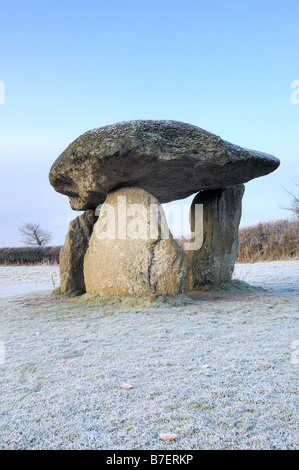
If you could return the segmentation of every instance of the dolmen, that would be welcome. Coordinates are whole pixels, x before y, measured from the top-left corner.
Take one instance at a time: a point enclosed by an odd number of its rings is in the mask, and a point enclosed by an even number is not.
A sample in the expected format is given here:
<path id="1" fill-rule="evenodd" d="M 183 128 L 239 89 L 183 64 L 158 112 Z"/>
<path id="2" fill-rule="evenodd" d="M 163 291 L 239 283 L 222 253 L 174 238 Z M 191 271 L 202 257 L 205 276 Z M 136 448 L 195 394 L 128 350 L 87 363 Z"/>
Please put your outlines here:
<path id="1" fill-rule="evenodd" d="M 218 284 L 231 279 L 238 248 L 238 231 L 241 215 L 244 183 L 272 172 L 281 164 L 278 159 L 268 154 L 239 147 L 193 125 L 175 121 L 138 120 L 113 124 L 88 131 L 71 143 L 52 165 L 49 176 L 50 182 L 56 191 L 68 196 L 72 210 L 85 211 L 70 223 L 65 243 L 60 252 L 60 288 L 62 293 L 85 292 L 102 296 L 136 296 L 178 294 L 205 284 Z M 183 199 L 196 193 L 190 209 L 190 229 L 195 243 L 189 243 L 184 251 L 177 243 L 169 230 L 161 204 Z"/>

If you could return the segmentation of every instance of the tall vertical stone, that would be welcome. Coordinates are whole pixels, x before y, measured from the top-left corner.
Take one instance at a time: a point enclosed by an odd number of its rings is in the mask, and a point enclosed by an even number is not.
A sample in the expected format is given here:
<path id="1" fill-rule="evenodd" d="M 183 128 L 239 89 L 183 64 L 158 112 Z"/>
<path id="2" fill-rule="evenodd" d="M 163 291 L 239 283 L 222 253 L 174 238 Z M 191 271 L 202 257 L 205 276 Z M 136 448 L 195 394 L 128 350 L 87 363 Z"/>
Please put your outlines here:
<path id="1" fill-rule="evenodd" d="M 245 189 L 244 185 L 242 184 L 216 190 L 207 190 L 199 192 L 195 197 L 191 206 L 191 229 L 194 233 L 195 223 L 195 204 L 203 204 L 203 243 L 200 249 L 188 252 L 191 266 L 191 282 L 194 287 L 211 283 L 216 285 L 231 279 L 237 254 L 238 244 L 238 234 L 239 226 L 242 210 L 242 199 Z"/>
<path id="2" fill-rule="evenodd" d="M 109 193 L 103 206 L 98 220 L 95 225 L 84 260 L 84 276 L 87 292 L 104 296 L 129 296 L 175 294 L 189 291 L 189 279 L 190 265 L 188 257 L 173 238 L 168 228 L 163 210 L 156 198 L 146 191 L 139 188 L 122 188 Z"/>
<path id="3" fill-rule="evenodd" d="M 88 247 L 89 240 L 91 236 L 93 228 L 97 218 L 94 214 L 94 210 L 86 210 L 85 212 L 72 221 L 70 223 L 68 232 L 65 239 L 65 243 L 60 251 L 59 263 L 60 277 L 60 289 L 62 293 L 71 293 L 76 291 L 85 292 L 85 287 L 83 271 L 83 265 L 84 257 Z"/>

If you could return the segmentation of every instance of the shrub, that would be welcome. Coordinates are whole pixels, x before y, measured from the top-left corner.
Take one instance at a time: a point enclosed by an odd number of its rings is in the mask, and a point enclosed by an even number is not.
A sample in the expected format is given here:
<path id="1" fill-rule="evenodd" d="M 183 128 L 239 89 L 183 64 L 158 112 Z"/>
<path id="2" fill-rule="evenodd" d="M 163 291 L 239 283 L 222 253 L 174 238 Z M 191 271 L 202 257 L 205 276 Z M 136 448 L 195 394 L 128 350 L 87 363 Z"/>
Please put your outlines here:
<path id="1" fill-rule="evenodd" d="M 271 222 L 262 222 L 255 225 L 239 229 L 239 243 L 238 254 L 236 262 L 243 263 L 247 262 L 262 261 L 279 260 L 289 258 L 294 258 L 299 256 L 299 219 L 284 219 Z"/>
<path id="2" fill-rule="evenodd" d="M 260 261 L 264 261 L 279 260 L 299 257 L 299 218 L 293 219 L 284 219 L 271 222 L 262 222 L 255 225 L 239 229 L 239 245 L 236 263 L 242 263 Z M 176 240 L 180 246 L 184 249 L 185 242 L 189 242 L 187 238 L 182 238 Z"/>
<path id="3" fill-rule="evenodd" d="M 40 246 L 38 247 L 0 248 L 0 265 L 25 265 L 48 264 L 59 264 L 59 258 L 60 246 L 48 247 L 44 247 Z"/>

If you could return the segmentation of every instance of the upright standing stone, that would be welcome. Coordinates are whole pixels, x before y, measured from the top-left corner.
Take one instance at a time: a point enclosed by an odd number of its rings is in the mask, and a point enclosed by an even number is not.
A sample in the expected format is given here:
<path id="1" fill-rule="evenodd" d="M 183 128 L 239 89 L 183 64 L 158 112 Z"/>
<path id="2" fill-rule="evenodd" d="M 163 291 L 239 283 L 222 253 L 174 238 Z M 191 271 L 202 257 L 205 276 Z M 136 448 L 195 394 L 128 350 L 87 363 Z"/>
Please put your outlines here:
<path id="1" fill-rule="evenodd" d="M 104 296 L 158 295 L 183 293 L 189 290 L 189 280 L 190 264 L 187 256 L 174 239 L 168 228 L 163 210 L 156 198 L 142 189 L 136 188 L 123 188 L 109 193 L 103 206 L 98 220 L 95 225 L 84 261 L 84 276 L 87 292 Z"/>
<path id="2" fill-rule="evenodd" d="M 209 283 L 218 284 L 231 279 L 237 254 L 238 244 L 238 232 L 242 209 L 242 199 L 245 189 L 244 185 L 237 185 L 223 189 L 202 191 L 195 196 L 191 206 L 191 229 L 194 233 L 194 222 L 195 204 L 203 204 L 203 243 L 201 248 L 197 250 L 188 252 L 191 266 L 191 273 L 192 283 L 194 287 L 204 285 Z"/>
<path id="3" fill-rule="evenodd" d="M 92 233 L 93 227 L 97 219 L 94 214 L 94 210 L 88 210 L 69 223 L 69 231 L 66 236 L 65 243 L 60 251 L 59 263 L 60 277 L 60 289 L 62 293 L 71 293 L 77 291 L 85 292 L 85 286 L 83 272 L 83 260 L 88 247 L 89 240 Z"/>

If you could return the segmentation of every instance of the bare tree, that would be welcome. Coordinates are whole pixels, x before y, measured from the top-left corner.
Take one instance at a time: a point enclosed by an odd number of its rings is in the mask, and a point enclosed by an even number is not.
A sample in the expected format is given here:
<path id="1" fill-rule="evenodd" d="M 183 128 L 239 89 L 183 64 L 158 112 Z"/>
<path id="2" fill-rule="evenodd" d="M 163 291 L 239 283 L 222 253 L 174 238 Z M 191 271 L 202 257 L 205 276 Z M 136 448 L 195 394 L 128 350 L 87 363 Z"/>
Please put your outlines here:
<path id="1" fill-rule="evenodd" d="M 48 231 L 41 228 L 39 223 L 33 224 L 35 223 L 25 223 L 18 227 L 19 232 L 21 233 L 22 237 L 21 241 L 26 245 L 34 246 L 35 245 L 39 246 L 43 246 L 49 243 L 52 238 L 52 233 Z"/>
<path id="2" fill-rule="evenodd" d="M 284 208 L 292 212 L 295 217 L 299 217 L 299 193 L 297 193 L 297 195 L 293 192 L 288 190 L 285 188 L 283 188 L 289 195 L 291 198 L 291 206 L 287 208 Z M 296 181 L 295 186 L 299 187 L 299 183 L 297 182 Z"/>

